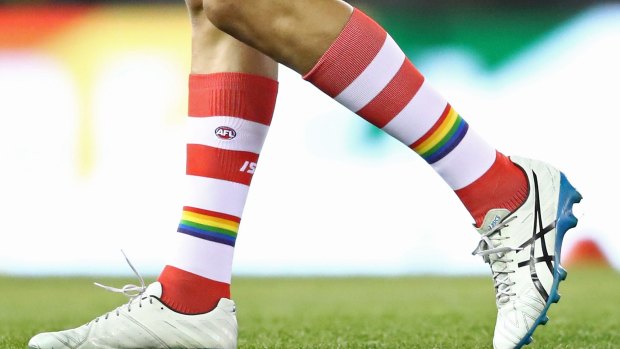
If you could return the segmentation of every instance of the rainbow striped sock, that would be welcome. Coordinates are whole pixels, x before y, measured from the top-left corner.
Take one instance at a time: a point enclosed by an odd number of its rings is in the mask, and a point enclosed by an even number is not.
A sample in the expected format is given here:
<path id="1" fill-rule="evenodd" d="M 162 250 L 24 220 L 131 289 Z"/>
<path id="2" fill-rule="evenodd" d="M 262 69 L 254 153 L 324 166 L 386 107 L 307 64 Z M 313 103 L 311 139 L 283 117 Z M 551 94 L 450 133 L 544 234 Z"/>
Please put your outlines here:
<path id="1" fill-rule="evenodd" d="M 189 235 L 206 240 L 227 245 L 234 247 L 236 240 L 240 222 L 239 218 L 212 211 L 203 210 L 191 207 L 184 207 L 180 224 L 177 231 Z"/>
<path id="2" fill-rule="evenodd" d="M 523 200 L 523 192 L 527 193 L 527 181 L 519 169 L 475 132 L 445 99 L 415 67 L 391 36 L 376 22 L 356 8 L 343 30 L 318 62 L 304 78 L 353 112 L 397 139 L 420 155 L 443 179 L 457 194 L 477 223 L 489 209 L 496 208 L 512 209 Z"/>
<path id="3" fill-rule="evenodd" d="M 443 158 L 458 146 L 465 136 L 469 128 L 467 122 L 448 104 L 441 116 L 432 128 L 417 141 L 410 146 L 410 147 L 430 164 L 437 162 Z"/>
<path id="4" fill-rule="evenodd" d="M 167 264 L 159 278 L 163 288 L 162 301 L 174 310 L 188 314 L 205 313 L 214 308 L 221 298 L 229 298 L 234 250 L 244 207 L 251 182 L 274 111 L 278 85 L 277 81 L 265 77 L 240 73 L 190 74 L 187 145 L 186 152 L 186 193 L 182 215 Z"/>
<path id="5" fill-rule="evenodd" d="M 311 71 L 303 77 L 353 112 L 397 139 L 423 157 L 454 191 L 472 184 L 490 169 L 495 160 L 497 150 L 475 133 L 446 100 L 415 67 L 398 45 L 380 25 L 356 8 L 349 21 L 339 36 Z"/>

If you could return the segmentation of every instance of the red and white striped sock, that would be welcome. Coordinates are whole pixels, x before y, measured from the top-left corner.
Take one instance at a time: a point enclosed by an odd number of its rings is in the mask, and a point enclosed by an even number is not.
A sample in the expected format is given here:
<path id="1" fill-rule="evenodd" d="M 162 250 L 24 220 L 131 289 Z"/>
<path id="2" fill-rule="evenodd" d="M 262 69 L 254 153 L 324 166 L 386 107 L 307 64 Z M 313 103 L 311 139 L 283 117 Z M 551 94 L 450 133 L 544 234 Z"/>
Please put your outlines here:
<path id="1" fill-rule="evenodd" d="M 487 143 L 469 127 L 465 121 L 440 94 L 436 92 L 405 55 L 398 45 L 380 25 L 356 8 L 349 21 L 339 36 L 315 66 L 304 78 L 349 109 L 411 148 L 426 160 L 457 194 L 476 222 L 480 224 L 489 209 L 498 208 L 516 209 L 525 199 L 528 189 L 524 174 L 509 159 Z"/>
<path id="2" fill-rule="evenodd" d="M 174 254 L 158 279 L 162 283 L 163 291 L 162 301 L 176 311 L 188 314 L 204 313 L 213 309 L 221 298 L 230 298 L 230 287 L 234 247 L 241 218 L 249 188 L 256 166 L 274 111 L 278 86 L 277 81 L 258 76 L 239 73 L 220 73 L 205 75 L 191 75 L 189 83 L 189 107 L 186 179 L 188 183 L 182 217 L 176 236 L 178 245 Z"/>

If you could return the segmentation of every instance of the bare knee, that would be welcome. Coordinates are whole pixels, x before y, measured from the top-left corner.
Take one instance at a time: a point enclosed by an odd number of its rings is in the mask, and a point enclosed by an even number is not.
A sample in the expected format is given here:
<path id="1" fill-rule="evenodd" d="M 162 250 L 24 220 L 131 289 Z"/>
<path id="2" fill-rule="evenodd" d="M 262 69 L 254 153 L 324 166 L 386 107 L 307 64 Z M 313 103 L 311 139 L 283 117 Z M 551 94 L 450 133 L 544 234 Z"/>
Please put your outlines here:
<path id="1" fill-rule="evenodd" d="M 224 31 L 229 31 L 236 26 L 237 23 L 242 16 L 242 14 L 240 13 L 243 1 L 235 0 L 202 0 L 205 13 L 208 18 L 215 26 Z"/>

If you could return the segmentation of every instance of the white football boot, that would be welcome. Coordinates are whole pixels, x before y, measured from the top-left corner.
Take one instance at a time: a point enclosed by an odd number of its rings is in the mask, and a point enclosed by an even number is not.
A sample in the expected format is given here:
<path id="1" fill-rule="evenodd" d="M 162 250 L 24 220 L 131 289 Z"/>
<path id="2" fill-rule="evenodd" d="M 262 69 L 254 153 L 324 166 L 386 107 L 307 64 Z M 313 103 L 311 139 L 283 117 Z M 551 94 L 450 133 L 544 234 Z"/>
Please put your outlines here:
<path id="1" fill-rule="evenodd" d="M 538 161 L 511 156 L 512 161 L 524 170 L 529 180 L 529 194 L 523 205 L 513 212 L 503 209 L 494 209 L 489 211 L 478 231 L 481 235 L 481 241 L 473 254 L 481 256 L 491 267 L 496 293 L 496 303 L 498 311 L 493 343 L 495 349 L 517 349 L 531 343 L 533 333 L 538 325 L 544 325 L 548 321 L 547 312 L 551 304 L 559 302 L 560 297 L 558 290 L 559 283 L 565 279 L 567 274 L 560 264 L 562 242 L 566 232 L 577 225 L 577 220 L 572 211 L 572 205 L 581 201 L 581 196 L 568 181 L 563 173 L 549 165 Z"/>
<path id="2" fill-rule="evenodd" d="M 124 293 L 132 298 L 128 303 L 77 328 L 63 331 L 38 334 L 28 342 L 29 349 L 153 349 L 157 348 L 176 349 L 235 349 L 237 345 L 237 325 L 235 305 L 232 300 L 222 298 L 216 308 L 209 313 L 194 315 L 181 314 L 172 310 L 161 302 L 162 287 L 159 282 L 154 282 L 146 288 L 140 276 L 142 286 L 128 285 L 120 289 L 102 286 L 108 290 Z"/>

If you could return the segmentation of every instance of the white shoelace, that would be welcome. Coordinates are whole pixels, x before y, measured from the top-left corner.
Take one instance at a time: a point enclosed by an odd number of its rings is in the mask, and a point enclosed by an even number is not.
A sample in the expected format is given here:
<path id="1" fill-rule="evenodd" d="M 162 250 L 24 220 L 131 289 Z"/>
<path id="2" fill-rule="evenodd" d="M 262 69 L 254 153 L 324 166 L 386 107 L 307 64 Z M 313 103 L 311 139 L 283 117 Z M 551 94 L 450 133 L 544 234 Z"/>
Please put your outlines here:
<path id="1" fill-rule="evenodd" d="M 484 261 L 490 265 L 493 274 L 494 284 L 496 291 L 496 298 L 498 302 L 503 303 L 509 301 L 510 297 L 516 294 L 511 292 L 511 288 L 515 283 L 510 280 L 510 275 L 516 271 L 509 269 L 508 264 L 514 260 L 507 259 L 506 253 L 513 251 L 519 251 L 522 249 L 502 246 L 502 241 L 509 238 L 500 234 L 500 230 L 508 226 L 509 222 L 517 218 L 516 216 L 512 216 L 491 229 L 490 231 L 482 235 L 479 244 L 472 254 L 478 256 L 482 256 Z"/>
<path id="2" fill-rule="evenodd" d="M 126 255 L 122 249 L 121 251 L 126 261 L 134 273 L 138 278 L 140 282 L 140 286 L 132 284 L 125 285 L 121 288 L 117 288 L 104 285 L 96 282 L 93 284 L 108 291 L 116 293 L 120 293 L 128 297 L 129 299 L 128 303 L 115 309 L 115 310 L 106 314 L 104 319 L 108 319 L 110 313 L 115 312 L 118 317 L 120 315 L 120 311 L 122 307 L 127 306 L 128 311 L 130 312 L 132 303 L 137 299 L 140 307 L 142 306 L 143 295 L 147 288 L 143 278 L 138 272 Z M 98 317 L 95 321 L 99 321 Z"/>

